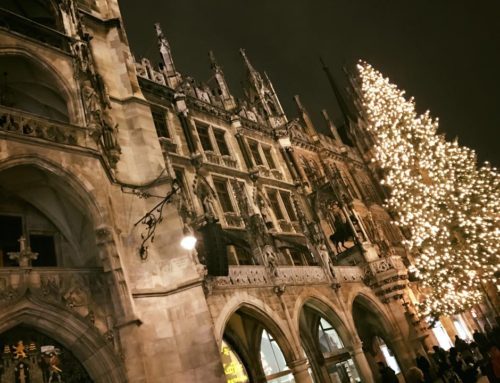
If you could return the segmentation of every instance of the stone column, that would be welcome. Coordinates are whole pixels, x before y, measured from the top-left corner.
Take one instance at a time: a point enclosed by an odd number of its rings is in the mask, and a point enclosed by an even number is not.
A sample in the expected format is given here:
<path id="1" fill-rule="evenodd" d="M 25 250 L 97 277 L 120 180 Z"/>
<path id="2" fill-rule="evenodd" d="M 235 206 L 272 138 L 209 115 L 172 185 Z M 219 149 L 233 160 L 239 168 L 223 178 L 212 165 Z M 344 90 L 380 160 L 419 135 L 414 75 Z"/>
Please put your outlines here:
<path id="1" fill-rule="evenodd" d="M 372 371 L 362 348 L 362 342 L 353 344 L 351 355 L 354 359 L 357 370 L 360 375 L 363 382 L 371 382 L 375 381 L 373 376 Z"/>
<path id="2" fill-rule="evenodd" d="M 307 359 L 302 359 L 300 360 L 293 361 L 289 363 L 288 362 L 288 366 L 293 373 L 295 382 L 298 383 L 313 383 L 313 382 L 308 370 L 308 363 Z"/>

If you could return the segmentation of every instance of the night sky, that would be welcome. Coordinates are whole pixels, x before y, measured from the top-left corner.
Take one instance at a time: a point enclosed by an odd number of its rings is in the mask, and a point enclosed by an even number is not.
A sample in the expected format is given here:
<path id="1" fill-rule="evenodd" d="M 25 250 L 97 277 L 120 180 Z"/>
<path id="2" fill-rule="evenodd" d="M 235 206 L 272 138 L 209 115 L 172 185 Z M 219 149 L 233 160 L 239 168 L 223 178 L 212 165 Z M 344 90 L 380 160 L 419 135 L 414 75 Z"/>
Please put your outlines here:
<path id="1" fill-rule="evenodd" d="M 245 48 L 248 56 L 257 70 L 268 73 L 289 118 L 297 116 L 292 96 L 298 94 L 312 116 L 316 126 L 322 129 L 324 124 L 319 112 L 325 107 L 337 121 L 341 115 L 318 59 L 322 55 L 340 86 L 345 87 L 346 81 L 342 71 L 344 65 L 352 70 L 358 59 L 366 60 L 415 98 L 419 111 L 430 110 L 432 115 L 440 119 L 440 128 L 450 140 L 458 136 L 459 142 L 476 150 L 480 159 L 500 165 L 499 135 L 500 121 L 500 4 L 497 0 L 457 1 L 429 0 L 209 0 L 119 0 L 129 41 L 136 58 L 149 57 L 154 64 L 160 61 L 153 24 L 159 20 L 171 46 L 177 70 L 200 81 L 206 81 L 211 75 L 207 52 L 211 48 L 223 67 L 233 96 L 241 96 L 241 82 L 245 72 L 238 48 Z"/>

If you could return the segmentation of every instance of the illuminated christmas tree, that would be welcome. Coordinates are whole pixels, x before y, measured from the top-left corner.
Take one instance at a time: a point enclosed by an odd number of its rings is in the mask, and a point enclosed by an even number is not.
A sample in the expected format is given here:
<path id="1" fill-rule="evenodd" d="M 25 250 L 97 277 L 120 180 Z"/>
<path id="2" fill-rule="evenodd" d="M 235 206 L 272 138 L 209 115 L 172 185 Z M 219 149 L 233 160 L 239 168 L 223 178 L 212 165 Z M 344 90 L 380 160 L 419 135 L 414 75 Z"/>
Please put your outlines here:
<path id="1" fill-rule="evenodd" d="M 446 141 L 442 135 L 437 134 L 438 121 L 431 118 L 428 112 L 418 116 L 413 100 L 404 98 L 404 93 L 367 63 L 359 63 L 358 89 L 364 116 L 375 145 L 373 149 L 374 160 L 382 169 L 384 176 L 383 182 L 391 192 L 386 204 L 394 214 L 397 223 L 411 234 L 406 242 L 409 248 L 417 255 L 415 259 L 415 271 L 427 293 L 427 297 L 420 307 L 423 315 L 437 317 L 463 311 L 482 300 L 481 283 L 496 283 L 495 276 L 498 271 L 498 260 L 500 237 L 499 176 L 496 170 L 487 164 L 478 169 L 475 153 L 471 150 Z"/>

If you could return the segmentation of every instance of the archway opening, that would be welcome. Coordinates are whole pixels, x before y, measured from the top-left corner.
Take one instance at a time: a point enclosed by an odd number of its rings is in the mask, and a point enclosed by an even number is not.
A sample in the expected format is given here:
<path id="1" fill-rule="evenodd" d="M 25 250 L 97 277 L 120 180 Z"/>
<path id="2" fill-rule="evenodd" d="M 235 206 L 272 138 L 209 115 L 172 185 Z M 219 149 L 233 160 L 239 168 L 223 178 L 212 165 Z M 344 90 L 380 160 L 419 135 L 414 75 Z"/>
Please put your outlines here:
<path id="1" fill-rule="evenodd" d="M 232 314 L 226 325 L 223 339 L 221 354 L 227 379 L 241 379 L 241 383 L 251 382 L 290 383 L 295 383 L 292 371 L 288 367 L 287 349 L 286 341 L 283 335 L 272 321 L 258 314 L 247 308 L 241 308 Z M 238 362 L 228 365 L 230 351 L 236 356 Z"/>
<path id="2" fill-rule="evenodd" d="M 305 304 L 301 312 L 299 325 L 301 341 L 306 352 L 315 381 L 320 382 L 350 383 L 361 382 L 361 378 L 351 353 L 352 349 L 347 331 L 338 316 L 327 305 L 315 300 L 311 300 Z"/>
<path id="3" fill-rule="evenodd" d="M 401 375 L 398 359 L 391 342 L 392 337 L 387 323 L 381 312 L 376 308 L 372 302 L 362 296 L 358 296 L 354 301 L 352 311 L 354 322 L 358 335 L 362 342 L 364 353 L 374 376 L 381 379 L 381 366 L 392 369 L 397 376 Z"/>
<path id="4" fill-rule="evenodd" d="M 0 68 L 2 68 L 0 74 L 0 105 L 11 108 L 20 110 L 51 119 L 63 122 L 69 122 L 68 101 L 62 91 L 57 78 L 46 68 L 35 61 L 24 56 L 22 55 L 0 55 Z"/>
<path id="5" fill-rule="evenodd" d="M 19 259 L 11 255 L 21 250 L 21 239 L 23 238 L 26 247 L 30 247 L 32 252 L 39 254 L 31 259 L 29 265 L 37 267 L 94 267 L 98 266 L 97 250 L 93 223 L 88 207 L 78 196 L 77 192 L 61 177 L 33 165 L 21 165 L 6 169 L 0 172 L 0 266 L 7 267 L 14 267 L 19 265 Z"/>
<path id="6" fill-rule="evenodd" d="M 87 372 L 71 351 L 50 337 L 28 326 L 20 325 L 0 334 L 0 348 L 2 352 L 2 367 L 0 371 L 0 383 L 21 382 L 47 382 L 84 383 L 92 381 Z"/>

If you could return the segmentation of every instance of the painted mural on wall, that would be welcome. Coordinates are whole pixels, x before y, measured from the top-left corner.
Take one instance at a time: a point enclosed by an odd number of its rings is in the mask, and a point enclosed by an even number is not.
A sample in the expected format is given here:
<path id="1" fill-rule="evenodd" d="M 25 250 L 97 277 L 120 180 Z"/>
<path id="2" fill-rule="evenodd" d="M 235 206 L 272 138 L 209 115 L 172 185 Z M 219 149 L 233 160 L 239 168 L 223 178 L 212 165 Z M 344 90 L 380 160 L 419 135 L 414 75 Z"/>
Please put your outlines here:
<path id="1" fill-rule="evenodd" d="M 83 367 L 69 350 L 63 347 L 52 339 L 28 327 L 18 326 L 0 335 L 0 345 L 2 352 L 0 363 L 0 383 L 91 383 L 92 381 Z"/>

